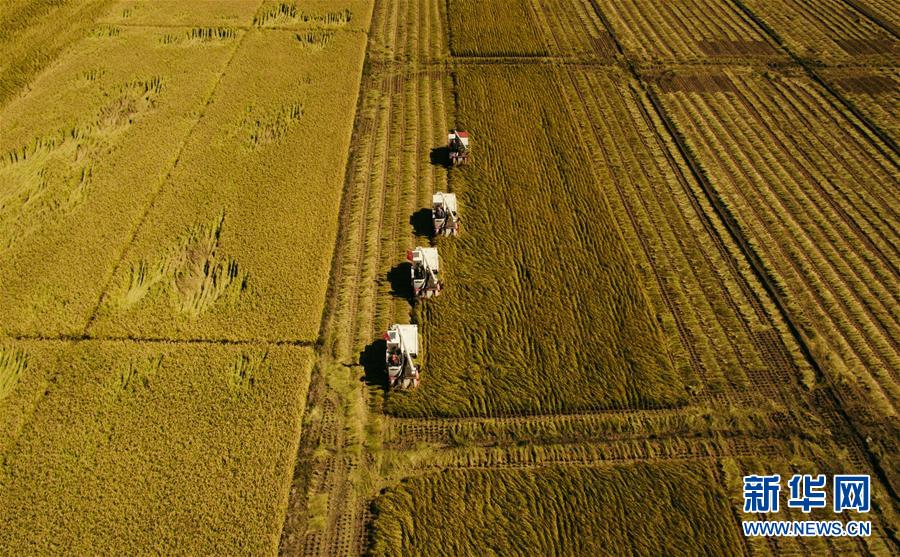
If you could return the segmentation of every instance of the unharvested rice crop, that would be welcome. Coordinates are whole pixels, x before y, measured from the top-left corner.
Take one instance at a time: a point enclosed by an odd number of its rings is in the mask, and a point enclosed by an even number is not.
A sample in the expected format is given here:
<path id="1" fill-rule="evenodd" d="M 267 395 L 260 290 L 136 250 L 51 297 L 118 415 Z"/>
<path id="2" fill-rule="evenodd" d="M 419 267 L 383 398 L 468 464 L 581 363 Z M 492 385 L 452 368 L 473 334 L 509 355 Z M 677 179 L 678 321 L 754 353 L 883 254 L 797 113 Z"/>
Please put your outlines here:
<path id="1" fill-rule="evenodd" d="M 244 40 L 183 149 L 169 179 L 164 184 L 116 273 L 91 333 L 148 337 L 278 339 L 313 341 L 317 337 L 337 229 L 337 216 L 363 55 L 364 35 L 334 31 L 325 45 L 313 49 L 297 40 L 295 31 L 252 30 Z"/>
<path id="2" fill-rule="evenodd" d="M 4 130 L 0 137 L 0 172 L 5 187 L 0 192 L 0 249 L 4 263 L 0 268 L 0 330 L 8 334 L 80 334 L 97 304 L 106 281 L 138 221 L 179 152 L 180 144 L 195 124 L 197 107 L 201 107 L 237 41 L 213 46 L 174 49 L 159 43 L 164 32 L 127 28 L 117 37 L 85 38 L 33 82 L 31 92 L 0 110 Z"/>
<path id="3" fill-rule="evenodd" d="M 106 12 L 100 21 L 111 24 L 154 26 L 246 26 L 251 24 L 255 13 L 259 5 L 259 1 L 239 0 L 192 0 L 188 1 L 168 0 L 121 0 L 114 3 Z"/>
<path id="4" fill-rule="evenodd" d="M 6 356 L 27 353 L 28 367 L 20 383 L 0 405 L 0 552 L 5 555 L 71 553 L 76 554 L 132 554 L 178 550 L 187 554 L 264 554 L 276 551 L 306 395 L 312 352 L 304 348 L 265 346 L 214 346 L 88 342 L 84 343 L 27 344 L 0 352 L 0 370 L 6 370 Z"/>
<path id="5" fill-rule="evenodd" d="M 453 54 L 459 56 L 525 56 L 544 55 L 548 53 L 542 40 L 541 33 L 535 24 L 534 17 L 530 3 L 523 0 L 450 0 L 448 4 L 450 40 L 450 49 Z"/>
<path id="6" fill-rule="evenodd" d="M 0 5 L 0 107 L 7 103 L 36 76 L 70 46 L 89 33 L 95 20 L 110 5 L 110 0 L 4 0 Z"/>
<path id="7" fill-rule="evenodd" d="M 375 503 L 370 555 L 624 555 L 737 554 L 742 551 L 739 533 L 725 494 L 710 468 L 704 463 L 643 463 L 595 468 L 561 467 L 521 470 L 453 470 L 411 478 L 386 491 Z"/>
<path id="8" fill-rule="evenodd" d="M 448 416 L 573 411 L 588 409 L 667 406 L 683 402 L 686 393 L 666 348 L 667 344 L 602 190 L 594 183 L 589 164 L 568 111 L 561 104 L 553 70 L 538 68 L 466 68 L 456 74 L 460 124 L 473 132 L 473 163 L 452 175 L 452 185 L 465 212 L 462 237 L 439 244 L 447 286 L 443 294 L 417 311 L 426 345 L 423 384 L 415 392 L 391 394 L 387 402 L 388 411 L 403 415 L 435 414 Z"/>

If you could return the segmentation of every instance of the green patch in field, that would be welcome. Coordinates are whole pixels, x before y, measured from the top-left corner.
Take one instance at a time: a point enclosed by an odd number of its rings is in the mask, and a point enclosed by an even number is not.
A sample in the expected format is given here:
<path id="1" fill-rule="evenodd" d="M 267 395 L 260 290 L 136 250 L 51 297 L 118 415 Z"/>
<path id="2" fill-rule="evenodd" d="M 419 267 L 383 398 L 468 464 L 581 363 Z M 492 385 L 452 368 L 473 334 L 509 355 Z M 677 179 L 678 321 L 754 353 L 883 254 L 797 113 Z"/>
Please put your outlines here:
<path id="1" fill-rule="evenodd" d="M 459 56 L 542 56 L 548 54 L 539 30 L 536 26 L 530 3 L 524 0 L 450 0 L 448 5 L 450 36 L 450 47 L 452 54 Z"/>
<path id="2" fill-rule="evenodd" d="M 471 164 L 452 171 L 451 185 L 459 197 L 463 219 L 461 237 L 438 241 L 446 287 L 438 298 L 420 305 L 415 314 L 424 338 L 422 383 L 416 391 L 391 393 L 385 405 L 388 412 L 405 416 L 433 415 L 450 416 L 501 415 L 583 411 L 616 408 L 659 408 L 685 403 L 687 392 L 667 350 L 668 345 L 629 251 L 617 225 L 600 184 L 595 183 L 588 158 L 558 92 L 552 68 L 502 68 L 462 69 L 457 76 L 460 125 L 472 133 Z"/>
<path id="3" fill-rule="evenodd" d="M 709 466 L 699 463 L 642 463 L 598 468 L 559 467 L 525 470 L 453 470 L 407 479 L 375 500 L 370 555 L 686 555 L 741 554 L 740 534 L 729 500 Z"/>
<path id="4" fill-rule="evenodd" d="M 270 554 L 276 552 L 288 494 L 313 355 L 309 349 L 290 347 L 247 347 L 85 342 L 76 344 L 46 343 L 28 345 L 29 361 L 22 387 L 0 403 L 0 524 L 0 553 L 7 555 L 54 554 L 62 548 L 74 554 L 107 554 L 170 553 L 175 550 L 194 555 Z M 246 378 L 235 397 L 235 373 Z"/>

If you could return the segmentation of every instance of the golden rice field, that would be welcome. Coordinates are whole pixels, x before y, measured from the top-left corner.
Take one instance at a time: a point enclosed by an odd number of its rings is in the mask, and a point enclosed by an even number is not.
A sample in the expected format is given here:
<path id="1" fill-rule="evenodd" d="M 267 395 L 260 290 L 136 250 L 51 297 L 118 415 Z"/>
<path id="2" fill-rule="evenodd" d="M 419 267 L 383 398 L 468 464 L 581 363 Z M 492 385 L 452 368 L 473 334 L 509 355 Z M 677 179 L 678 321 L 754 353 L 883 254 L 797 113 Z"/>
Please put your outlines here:
<path id="1" fill-rule="evenodd" d="M 306 348 L 151 345 L 112 341 L 49 344 L 31 341 L 3 347 L 5 376 L 5 356 L 24 358 L 25 368 L 14 391 L 3 398 L 0 410 L 2 465 L 0 469 L 0 546 L 5 554 L 52 554 L 63 548 L 75 554 L 167 552 L 176 547 L 187 553 L 268 553 L 276 548 L 287 494 L 284 479 L 290 475 L 291 456 L 295 453 L 304 408 L 312 351 Z"/>
<path id="2" fill-rule="evenodd" d="M 383 555 L 893 555 L 898 553 L 900 306 L 898 302 L 898 12 L 886 0 L 191 0 L 0 0 L 0 554 Z M 870 513 L 787 510 L 768 516 L 743 512 L 742 476 L 753 473 L 870 474 Z M 416 323 L 422 339 L 420 387 L 409 392 L 387 390 L 382 335 L 392 323 Z M 741 522 L 763 519 L 871 521 L 868 537 L 745 538 Z M 430 245 L 439 248 L 444 291 L 428 301 L 410 300 L 406 249 Z M 428 206 L 436 191 L 456 192 L 463 221 L 459 238 L 431 238 Z M 470 164 L 447 166 L 446 136 L 450 127 L 471 132 Z"/>

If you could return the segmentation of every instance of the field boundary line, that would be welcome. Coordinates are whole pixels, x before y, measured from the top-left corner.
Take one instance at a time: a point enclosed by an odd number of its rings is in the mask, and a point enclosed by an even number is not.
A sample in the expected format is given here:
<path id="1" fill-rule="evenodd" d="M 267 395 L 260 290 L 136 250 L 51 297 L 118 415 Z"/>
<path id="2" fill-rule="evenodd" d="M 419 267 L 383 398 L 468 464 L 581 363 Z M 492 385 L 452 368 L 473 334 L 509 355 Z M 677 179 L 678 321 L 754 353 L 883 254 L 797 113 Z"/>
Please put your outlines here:
<path id="1" fill-rule="evenodd" d="M 82 330 L 86 335 L 93 325 L 103 304 L 108 298 L 108 293 L 119 270 L 144 224 L 170 179 L 173 171 L 178 165 L 187 143 L 204 117 L 222 80 L 244 40 L 250 33 L 249 32 L 242 34 L 214 82 L 196 118 L 189 131 L 184 135 L 171 164 L 164 175 L 159 181 L 157 186 L 137 223 L 134 227 L 107 279 L 101 292 L 99 299 Z M 260 0 L 258 7 L 262 5 L 262 0 Z"/>
<path id="2" fill-rule="evenodd" d="M 217 28 L 231 29 L 247 31 L 269 31 L 294 32 L 315 31 L 324 30 L 345 33 L 368 34 L 365 29 L 352 28 L 330 27 L 323 25 L 307 25 L 302 27 L 274 26 L 235 25 L 208 23 L 184 24 L 143 23 L 129 23 L 107 22 L 103 21 L 98 24 L 114 27 L 141 29 L 178 29 Z"/>
<path id="3" fill-rule="evenodd" d="M 254 338 L 245 339 L 233 338 L 182 338 L 160 337 L 125 336 L 110 335 L 102 336 L 95 336 L 87 334 L 77 335 L 66 335 L 24 335 L 9 337 L 0 337 L 0 341 L 8 340 L 19 342 L 33 341 L 38 342 L 132 342 L 138 344 L 162 344 L 231 345 L 235 346 L 252 345 L 294 346 L 301 347 L 316 347 L 320 345 L 318 341 L 306 339 L 276 339 Z"/>

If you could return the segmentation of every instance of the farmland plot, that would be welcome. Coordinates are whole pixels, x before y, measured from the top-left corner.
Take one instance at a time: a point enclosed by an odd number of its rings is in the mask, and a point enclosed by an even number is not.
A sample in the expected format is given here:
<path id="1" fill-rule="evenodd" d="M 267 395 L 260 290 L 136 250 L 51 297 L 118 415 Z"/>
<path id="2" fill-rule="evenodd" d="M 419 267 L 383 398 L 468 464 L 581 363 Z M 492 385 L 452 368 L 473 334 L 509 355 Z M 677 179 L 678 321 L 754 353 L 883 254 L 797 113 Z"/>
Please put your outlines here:
<path id="1" fill-rule="evenodd" d="M 531 3 L 526 0 L 452 0 L 448 3 L 450 51 L 456 56 L 539 56 L 548 54 L 532 10 Z"/>
<path id="2" fill-rule="evenodd" d="M 465 234 L 454 242 L 440 242 L 448 287 L 443 295 L 417 312 L 425 341 L 425 381 L 417 391 L 390 395 L 387 410 L 403 415 L 463 415 L 529 413 L 584 409 L 669 406 L 685 400 L 681 377 L 675 372 L 666 342 L 603 193 L 593 184 L 585 156 L 568 115 L 555 99 L 558 95 L 552 71 L 544 69 L 461 68 L 457 75 L 459 123 L 471 130 L 476 140 L 474 163 L 453 177 L 451 184 L 465 210 Z"/>
<path id="3" fill-rule="evenodd" d="M 740 534 L 726 503 L 727 499 L 712 470 L 703 463 L 668 463 L 579 468 L 554 467 L 518 470 L 455 470 L 410 478 L 376 499 L 371 555 L 429 555 L 433 554 L 478 555 L 494 554 L 589 555 L 622 554 L 637 555 L 684 554 L 736 554 L 741 552 Z"/>
<path id="4" fill-rule="evenodd" d="M 788 48 L 800 57 L 832 64 L 853 62 L 859 64 L 893 64 L 896 60 L 898 44 L 896 32 L 891 33 L 853 8 L 851 3 L 840 0 L 779 0 L 774 2 L 765 0 L 741 0 L 744 4 L 783 40 Z"/>
<path id="5" fill-rule="evenodd" d="M 2 188 L 0 192 L 0 256 L 4 262 L 0 267 L 0 330 L 8 334 L 80 334 L 100 296 L 100 290 L 144 209 L 176 159 L 180 145 L 196 121 L 195 111 L 213 86 L 239 38 L 204 42 L 200 48 L 167 48 L 162 42 L 164 32 L 125 29 L 85 39 L 49 70 L 34 81 L 31 92 L 1 110 L 4 132 L 0 138 Z"/>
<path id="6" fill-rule="evenodd" d="M 259 5 L 259 0 L 192 0 L 188 2 L 169 0 L 121 0 L 114 3 L 100 21 L 109 24 L 117 25 L 164 26 L 221 26 L 230 27 L 250 25 Z"/>
<path id="7" fill-rule="evenodd" d="M 663 3 L 645 0 L 629 0 L 623 1 L 601 0 L 599 4 L 604 14 L 608 17 L 616 35 L 627 52 L 643 62 L 704 62 L 740 59 L 774 60 L 786 58 L 747 15 L 743 13 L 729 0 L 670 0 Z"/>
<path id="8" fill-rule="evenodd" d="M 373 60 L 384 62 L 390 61 L 401 63 L 434 61 L 446 59 L 448 51 L 447 31 L 444 24 L 445 18 L 446 0 L 422 0 L 415 2 L 378 2 L 372 20 L 372 24 L 367 55 Z"/>
<path id="9" fill-rule="evenodd" d="M 896 68 L 873 69 L 834 69 L 818 70 L 827 83 L 836 88 L 841 95 L 848 100 L 871 122 L 889 137 L 896 144 L 900 144 L 900 121 L 897 116 L 900 112 L 900 75 Z"/>
<path id="10" fill-rule="evenodd" d="M 317 336 L 337 227 L 337 212 L 364 47 L 363 35 L 330 30 L 292 32 L 270 30 L 250 32 L 180 155 L 176 166 L 117 270 L 91 333 L 145 337 L 276 339 L 314 340 Z M 270 72 L 271 64 L 278 64 L 279 72 Z"/>
<path id="11" fill-rule="evenodd" d="M 693 394 L 759 407 L 764 403 L 777 401 L 792 406 L 797 403 L 796 391 L 801 374 L 785 348 L 777 359 L 769 351 L 780 346 L 784 330 L 768 320 L 773 310 L 758 301 L 759 285 L 747 277 L 746 262 L 739 258 L 731 263 L 736 247 L 727 240 L 727 234 L 704 218 L 709 208 L 694 202 L 698 188 L 682 160 L 666 156 L 676 148 L 653 130 L 661 128 L 661 123 L 651 118 L 654 111 L 636 83 L 619 70 L 597 70 L 571 70 L 563 76 L 568 85 L 563 87 L 585 138 L 590 141 L 594 172 L 605 189 L 622 231 L 635 258 L 670 338 L 682 340 L 673 346 L 683 376 L 690 379 Z"/>
<path id="12" fill-rule="evenodd" d="M 24 369 L 10 392 L 0 402 L 0 449 L 3 463 L 0 476 L 0 554 L 55 554 L 62 548 L 77 555 L 183 551 L 190 554 L 257 554 L 273 552 L 277 545 L 305 401 L 312 351 L 294 347 L 138 344 L 124 342 L 28 343 L 4 344 L 0 353 L 0 371 L 8 354 L 23 362 Z"/>
<path id="13" fill-rule="evenodd" d="M 615 43 L 595 10 L 588 0 L 538 0 L 533 2 L 534 14 L 551 54 L 570 57 L 592 63 L 608 63 L 614 60 L 616 53 Z"/>
<path id="14" fill-rule="evenodd" d="M 790 311 L 826 374 L 847 387 L 851 407 L 875 430 L 890 431 L 895 425 L 898 386 L 900 322 L 896 284 L 898 253 L 897 166 L 881 144 L 858 126 L 850 115 L 839 112 L 810 80 L 787 75 L 768 78 L 747 71 L 733 70 L 712 79 L 681 74 L 663 81 L 659 86 L 666 109 L 707 174 L 710 182 L 786 295 Z M 886 434 L 882 440 L 892 446 L 894 434 Z"/>
<path id="15" fill-rule="evenodd" d="M 109 4 L 109 0 L 73 1 L 45 0 L 29 2 L 22 0 L 6 0 L 0 13 L 0 106 L 4 105 L 65 50 L 82 38 L 89 32 L 95 20 L 102 14 Z"/>

